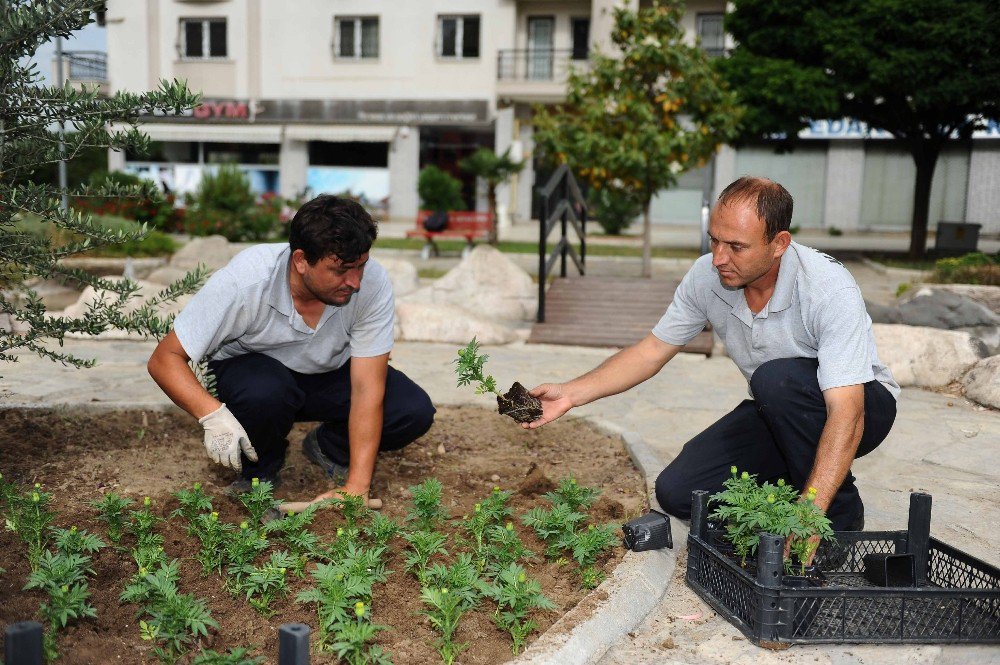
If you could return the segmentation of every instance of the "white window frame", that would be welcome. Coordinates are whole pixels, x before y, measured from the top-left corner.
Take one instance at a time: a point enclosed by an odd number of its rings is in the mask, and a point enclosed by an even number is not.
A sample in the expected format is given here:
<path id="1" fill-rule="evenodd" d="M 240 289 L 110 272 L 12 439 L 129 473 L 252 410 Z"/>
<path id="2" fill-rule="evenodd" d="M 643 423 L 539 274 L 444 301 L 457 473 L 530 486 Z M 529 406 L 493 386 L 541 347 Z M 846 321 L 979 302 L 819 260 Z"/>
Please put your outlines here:
<path id="1" fill-rule="evenodd" d="M 228 19 L 224 17 L 180 17 L 178 24 L 179 34 L 177 44 L 180 59 L 190 61 L 201 61 L 208 60 L 219 61 L 228 60 L 230 48 L 228 32 Z M 224 23 L 226 30 L 226 54 L 221 56 L 210 56 L 211 50 L 210 23 Z M 185 26 L 189 23 L 200 23 L 202 27 L 202 56 L 187 56 L 187 33 Z"/>
<path id="2" fill-rule="evenodd" d="M 696 14 L 696 35 L 701 44 L 701 48 L 707 51 L 718 51 L 725 54 L 726 48 L 726 34 L 723 24 L 725 12 L 700 12 Z M 709 47 L 704 44 L 703 39 L 703 25 L 706 20 L 719 21 L 722 28 L 722 42 L 720 46 L 716 47 Z"/>
<path id="3" fill-rule="evenodd" d="M 346 15 L 334 17 L 334 58 L 338 60 L 376 61 L 380 58 L 381 50 L 381 41 L 380 37 L 381 23 L 378 15 Z M 372 56 L 364 56 L 362 42 L 362 20 L 376 20 L 377 42 L 376 54 Z M 343 22 L 354 22 L 355 55 L 341 55 L 341 34 L 340 27 Z"/>
<path id="4" fill-rule="evenodd" d="M 437 25 L 436 54 L 438 58 L 449 60 L 468 60 L 472 61 L 479 60 L 482 56 L 482 39 L 483 29 L 482 14 L 443 14 L 438 16 Z M 463 56 L 465 20 L 471 18 L 479 19 L 479 56 Z M 455 55 L 444 55 L 443 50 L 444 43 L 443 24 L 445 20 L 456 20 Z"/>

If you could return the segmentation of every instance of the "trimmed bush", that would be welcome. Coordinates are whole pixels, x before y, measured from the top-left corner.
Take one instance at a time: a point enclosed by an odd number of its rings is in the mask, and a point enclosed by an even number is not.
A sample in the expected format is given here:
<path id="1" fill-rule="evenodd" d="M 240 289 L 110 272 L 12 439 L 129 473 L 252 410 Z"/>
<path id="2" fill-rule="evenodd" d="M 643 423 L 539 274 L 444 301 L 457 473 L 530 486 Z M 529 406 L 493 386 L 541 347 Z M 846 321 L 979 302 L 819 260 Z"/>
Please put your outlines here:
<path id="1" fill-rule="evenodd" d="M 465 204 L 461 196 L 462 182 L 435 166 L 430 165 L 421 170 L 418 180 L 418 194 L 420 198 L 422 209 L 437 211 L 464 210 Z"/>

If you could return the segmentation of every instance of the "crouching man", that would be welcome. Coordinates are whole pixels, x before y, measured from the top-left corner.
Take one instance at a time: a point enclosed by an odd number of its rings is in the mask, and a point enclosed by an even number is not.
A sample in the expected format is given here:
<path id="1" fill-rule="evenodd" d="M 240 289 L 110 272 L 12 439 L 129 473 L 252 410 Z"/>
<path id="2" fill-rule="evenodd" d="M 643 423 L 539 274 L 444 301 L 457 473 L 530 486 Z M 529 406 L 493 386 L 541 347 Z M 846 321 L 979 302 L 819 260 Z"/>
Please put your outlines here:
<path id="1" fill-rule="evenodd" d="M 656 497 L 663 510 L 679 518 L 690 518 L 692 490 L 721 491 L 733 465 L 765 480 L 787 479 L 804 494 L 816 487 L 815 504 L 826 512 L 835 530 L 862 530 L 865 510 L 851 471 L 852 461 L 873 451 L 886 437 L 894 421 L 899 388 L 888 369 L 878 358 L 870 320 L 857 283 L 841 263 L 826 255 L 792 241 L 789 231 L 793 207 L 792 196 L 779 184 L 763 178 L 743 177 L 726 187 L 712 211 L 709 227 L 712 254 L 700 257 L 682 281 L 662 319 L 645 339 L 613 356 L 592 371 L 565 384 L 543 384 L 530 392 L 542 401 L 543 417 L 525 427 L 536 428 L 561 416 L 570 409 L 631 388 L 655 375 L 709 323 L 726 344 L 727 352 L 747 379 L 751 397 L 684 445 L 677 457 L 662 471 L 656 482 Z"/>
<path id="2" fill-rule="evenodd" d="M 237 492 L 248 490 L 253 477 L 277 483 L 288 446 L 287 435 L 296 421 L 322 421 L 303 441 L 304 456 L 324 469 L 335 485 L 322 499 L 339 492 L 368 497 L 378 451 L 399 449 L 427 432 L 436 413 L 426 392 L 387 363 L 393 344 L 394 304 L 391 284 L 386 270 L 368 255 L 378 229 L 367 211 L 357 203 L 324 194 L 303 205 L 291 221 L 289 242 L 254 246 L 241 252 L 226 266 L 215 273 L 176 318 L 172 331 L 159 343 L 148 363 L 148 371 L 166 395 L 204 426 L 204 443 L 210 458 L 240 474 L 230 489 Z M 187 363 L 205 358 L 216 381 L 217 400 L 201 385 Z"/>

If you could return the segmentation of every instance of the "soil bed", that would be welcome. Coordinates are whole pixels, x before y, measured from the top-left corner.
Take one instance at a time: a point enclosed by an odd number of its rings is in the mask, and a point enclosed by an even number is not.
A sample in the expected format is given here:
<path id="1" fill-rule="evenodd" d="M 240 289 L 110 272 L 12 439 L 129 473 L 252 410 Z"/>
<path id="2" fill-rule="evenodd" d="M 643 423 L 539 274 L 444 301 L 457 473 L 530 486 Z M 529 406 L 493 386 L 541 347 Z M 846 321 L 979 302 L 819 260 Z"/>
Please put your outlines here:
<path id="1" fill-rule="evenodd" d="M 409 508 L 409 487 L 434 476 L 444 485 L 444 505 L 454 519 L 442 530 L 449 533 L 448 551 L 452 555 L 461 550 L 455 540 L 461 518 L 496 486 L 512 491 L 515 529 L 537 558 L 521 562 L 559 609 L 533 615 L 539 626 L 532 640 L 585 597 L 575 563 L 560 565 L 541 556 L 546 546 L 518 518 L 532 507 L 549 505 L 540 497 L 563 478 L 573 475 L 580 484 L 602 489 L 601 497 L 588 513 L 590 523 L 622 522 L 646 509 L 645 484 L 617 438 L 606 436 L 582 421 L 561 421 L 531 432 L 489 410 L 472 407 L 440 408 L 435 425 L 427 435 L 405 449 L 380 455 L 372 496 L 384 499 L 383 514 L 402 522 Z M 233 478 L 209 460 L 202 447 L 201 429 L 191 418 L 178 412 L 127 411 L 96 414 L 54 410 L 0 410 L 0 472 L 23 485 L 39 482 L 54 495 L 55 526 L 84 528 L 106 540 L 106 529 L 88 504 L 110 490 L 139 502 L 150 495 L 156 514 L 166 517 L 179 505 L 171 493 L 201 481 L 221 520 L 235 524 L 247 518 L 243 506 L 221 492 Z M 290 577 L 290 594 L 274 603 L 275 615 L 267 619 L 224 589 L 221 576 L 201 576 L 197 541 L 185 533 L 186 521 L 176 516 L 158 525 L 168 557 L 181 559 L 180 591 L 204 598 L 220 627 L 201 646 L 219 651 L 243 646 L 275 663 L 278 626 L 284 622 L 301 622 L 316 627 L 315 606 L 294 602 L 298 592 L 312 585 L 311 577 Z M 136 605 L 121 605 L 118 598 L 136 567 L 129 554 L 107 547 L 94 559 L 90 587 L 97 618 L 79 622 L 58 634 L 62 664 L 155 663 L 151 643 L 140 640 Z M 372 601 L 373 621 L 391 627 L 376 639 L 398 664 L 442 662 L 432 645 L 437 635 L 420 612 L 419 585 L 404 565 L 405 540 L 396 536 L 384 561 L 391 573 L 386 583 L 376 585 Z M 0 631 L 13 622 L 37 618 L 44 594 L 23 591 L 29 571 L 23 542 L 5 530 L 0 535 L 0 607 Z M 493 603 L 487 600 L 462 618 L 455 640 L 469 644 L 458 660 L 463 663 L 501 663 L 511 658 L 510 637 L 492 622 Z M 306 460 L 298 444 L 312 425 L 297 424 L 289 438 L 292 444 L 276 497 L 288 500 L 307 500 L 330 487 L 321 470 Z M 332 540 L 344 519 L 333 510 L 320 512 L 310 528 L 325 541 Z M 601 564 L 609 572 L 625 553 L 619 544 Z M 313 663 L 335 663 L 336 657 L 313 648 Z"/>

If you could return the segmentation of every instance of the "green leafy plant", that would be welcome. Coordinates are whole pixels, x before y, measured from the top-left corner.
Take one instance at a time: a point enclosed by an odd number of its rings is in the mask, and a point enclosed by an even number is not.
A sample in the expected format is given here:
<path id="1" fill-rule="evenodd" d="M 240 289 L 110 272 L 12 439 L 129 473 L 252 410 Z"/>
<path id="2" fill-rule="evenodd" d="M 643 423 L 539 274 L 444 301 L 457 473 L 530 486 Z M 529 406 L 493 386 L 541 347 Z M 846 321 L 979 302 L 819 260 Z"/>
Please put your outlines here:
<path id="1" fill-rule="evenodd" d="M 192 665 L 261 665 L 264 661 L 264 657 L 260 656 L 250 656 L 247 648 L 234 648 L 224 653 L 220 653 L 213 650 L 207 649 L 198 654 L 192 662 Z"/>
<path id="2" fill-rule="evenodd" d="M 816 491 L 812 487 L 803 497 L 781 478 L 774 484 L 767 482 L 758 486 L 756 475 L 738 471 L 735 466 L 731 468 L 731 477 L 724 482 L 724 490 L 712 496 L 709 502 L 719 504 L 709 517 L 724 524 L 726 538 L 731 544 L 744 566 L 748 557 L 755 555 L 759 543 L 760 533 L 770 533 L 789 538 L 790 552 L 794 554 L 802 575 L 820 539 L 833 540 L 834 536 L 829 520 L 814 502 Z M 793 562 L 790 557 L 785 560 L 786 569 L 791 570 Z"/>
<path id="3" fill-rule="evenodd" d="M 52 494 L 45 492 L 40 484 L 36 483 L 31 491 L 22 496 L 11 497 L 12 504 L 6 519 L 6 528 L 17 535 L 27 545 L 27 557 L 32 569 L 35 570 L 42 555 L 45 551 L 48 544 L 48 528 L 54 518 L 54 514 L 49 507 L 52 499 Z"/>
<path id="4" fill-rule="evenodd" d="M 503 154 L 497 155 L 492 149 L 481 147 L 475 153 L 459 161 L 459 166 L 462 170 L 468 172 L 485 181 L 487 188 L 487 201 L 489 213 L 493 216 L 494 222 L 490 232 L 489 240 L 490 244 L 496 244 L 497 240 L 496 222 L 497 218 L 497 208 L 496 191 L 498 186 L 504 183 L 524 168 L 524 162 L 512 159 L 510 147 Z"/>
<path id="5" fill-rule="evenodd" d="M 562 540 L 570 534 L 574 533 L 578 525 L 586 519 L 586 515 L 576 511 L 568 504 L 559 502 L 548 510 L 542 507 L 535 507 L 523 515 L 521 519 L 523 524 L 533 529 L 540 539 L 547 543 L 546 556 L 552 558 L 558 558 L 563 547 Z"/>
<path id="6" fill-rule="evenodd" d="M 487 531 L 488 541 L 486 549 L 486 570 L 488 574 L 494 576 L 514 562 L 528 558 L 533 558 L 534 554 L 524 545 L 516 531 L 513 522 L 508 522 L 504 525 L 491 525 Z"/>
<path id="7" fill-rule="evenodd" d="M 600 490 L 580 485 L 574 477 L 568 477 L 561 480 L 556 490 L 544 494 L 543 498 L 554 506 L 563 503 L 576 510 L 589 508 L 600 494 Z"/>
<path id="8" fill-rule="evenodd" d="M 179 490 L 172 495 L 179 501 L 179 507 L 171 513 L 171 516 L 178 516 L 183 518 L 189 522 L 188 535 L 194 535 L 194 528 L 193 524 L 198 515 L 206 511 L 211 513 L 213 509 L 212 503 L 210 497 L 203 491 L 201 483 L 194 483 L 190 490 Z"/>
<path id="9" fill-rule="evenodd" d="M 502 629 L 511 635 L 513 642 L 512 648 L 513 654 L 517 655 L 525 643 L 528 635 L 537 628 L 537 623 L 528 616 L 532 610 L 553 610 L 556 606 L 542 594 L 540 583 L 528 577 L 524 569 L 516 563 L 512 563 L 499 572 L 493 584 L 484 585 L 483 594 L 497 602 L 497 608 L 494 614 L 494 622 Z"/>
<path id="10" fill-rule="evenodd" d="M 229 532 L 224 546 L 225 554 L 225 559 L 228 564 L 228 575 L 227 586 L 233 591 L 238 593 L 241 589 L 245 577 L 253 568 L 252 563 L 268 546 L 268 540 L 255 528 L 250 526 L 248 522 L 241 522 L 238 529 Z"/>
<path id="11" fill-rule="evenodd" d="M 89 504 L 99 511 L 99 519 L 107 524 L 109 540 L 114 544 L 119 544 L 126 524 L 125 510 L 133 503 L 131 499 L 124 498 L 113 492 L 109 492 L 100 499 Z"/>
<path id="12" fill-rule="evenodd" d="M 480 346 L 475 336 L 466 348 L 458 350 L 458 358 L 453 361 L 457 366 L 456 371 L 458 376 L 457 383 L 459 387 L 475 384 L 476 394 L 492 393 L 500 396 L 494 377 L 488 375 L 484 375 L 483 370 L 485 363 L 490 357 L 486 354 L 479 354 Z"/>
<path id="13" fill-rule="evenodd" d="M 583 587 L 589 589 L 595 588 L 604 577 L 603 573 L 595 564 L 601 555 L 619 542 L 617 525 L 611 524 L 600 526 L 589 524 L 587 528 L 572 532 L 561 540 L 561 545 L 572 552 L 572 556 L 579 566 Z"/>
<path id="14" fill-rule="evenodd" d="M 298 564 L 297 560 L 287 552 L 274 552 L 268 561 L 261 566 L 244 566 L 243 573 L 237 592 L 244 594 L 251 606 L 264 616 L 271 617 L 274 613 L 270 606 L 271 602 L 277 598 L 287 595 L 287 575 L 290 571 L 294 571 Z"/>
<path id="15" fill-rule="evenodd" d="M 92 554 L 107 546 L 99 537 L 84 530 L 79 530 L 75 525 L 68 529 L 52 528 L 53 539 L 59 551 L 68 554 Z"/>
<path id="16" fill-rule="evenodd" d="M 417 187 L 422 209 L 436 211 L 465 210 L 465 204 L 461 195 L 462 184 L 459 180 L 434 165 L 429 165 L 420 170 Z"/>
<path id="17" fill-rule="evenodd" d="M 359 520 L 368 515 L 370 511 L 364 498 L 360 496 L 347 494 L 342 494 L 341 496 L 329 500 L 332 505 L 343 515 L 348 529 L 355 529 Z"/>
<path id="18" fill-rule="evenodd" d="M 592 188 L 588 193 L 588 216 L 592 216 L 598 223 L 607 235 L 620 235 L 627 230 L 643 211 L 642 202 L 635 194 L 627 189 L 606 185 L 599 188 Z"/>
<path id="19" fill-rule="evenodd" d="M 391 518 L 380 513 L 376 512 L 369 523 L 362 529 L 367 538 L 376 546 L 386 546 L 391 539 L 400 532 L 400 527 L 398 523 Z"/>
<path id="20" fill-rule="evenodd" d="M 449 587 L 422 587 L 421 592 L 421 600 L 428 607 L 422 612 L 431 624 L 441 635 L 437 642 L 436 647 L 446 665 L 452 665 L 459 654 L 468 646 L 464 643 L 458 643 L 454 641 L 454 634 L 457 629 L 459 622 L 466 610 L 463 599 L 459 594 L 451 593 Z"/>
<path id="21" fill-rule="evenodd" d="M 419 530 L 411 533 L 404 534 L 404 538 L 410 543 L 410 550 L 406 556 L 406 569 L 412 571 L 422 586 L 426 585 L 426 573 L 431 557 L 436 554 L 447 555 L 444 545 L 448 538 L 439 532 Z"/>
<path id="22" fill-rule="evenodd" d="M 96 609 L 88 603 L 90 595 L 86 576 L 95 574 L 90 566 L 91 558 L 78 552 L 57 550 L 56 554 L 47 550 L 40 556 L 37 566 L 30 575 L 24 590 L 38 589 L 44 591 L 48 596 L 48 600 L 40 606 L 40 614 L 47 623 L 49 628 L 44 635 L 43 646 L 47 661 L 55 660 L 59 656 L 56 641 L 56 632 L 76 620 L 96 617 Z"/>
<path id="23" fill-rule="evenodd" d="M 422 483 L 408 488 L 411 494 L 413 507 L 409 514 L 408 519 L 415 522 L 418 529 L 428 531 L 448 517 L 447 510 L 441 505 L 443 488 L 440 481 L 435 478 L 427 478 Z"/>
<path id="24" fill-rule="evenodd" d="M 319 537 L 308 529 L 316 514 L 320 504 L 312 504 L 300 513 L 289 512 L 283 519 L 269 521 L 264 526 L 264 532 L 269 535 L 276 535 L 283 543 L 287 545 L 296 556 L 316 556 L 319 551 Z"/>
<path id="25" fill-rule="evenodd" d="M 254 477 L 251 481 L 251 490 L 241 495 L 240 496 L 240 501 L 250 514 L 254 524 L 259 524 L 261 519 L 268 510 L 277 506 L 279 502 L 276 501 L 273 496 L 273 483 L 266 481 L 262 481 Z"/>
<path id="26" fill-rule="evenodd" d="M 502 525 L 505 519 L 511 516 L 512 512 L 508 504 L 511 492 L 502 490 L 495 486 L 492 493 L 483 500 L 475 504 L 472 514 L 464 517 L 464 525 L 468 535 L 467 543 L 471 546 L 478 571 L 482 573 L 485 569 L 488 554 L 487 549 L 489 544 L 488 529 L 493 526 Z"/>
<path id="27" fill-rule="evenodd" d="M 941 258 L 935 261 L 933 274 L 930 281 L 941 283 L 963 283 L 1000 286 L 1000 255 L 994 257 L 981 252 L 974 252 L 958 257 Z"/>
<path id="28" fill-rule="evenodd" d="M 207 575 L 213 571 L 221 574 L 226 561 L 226 547 L 229 541 L 229 533 L 235 529 L 233 525 L 220 521 L 217 512 L 199 514 L 194 521 L 194 534 L 200 542 L 200 547 L 195 556 L 202 566 L 203 573 Z"/>
<path id="29" fill-rule="evenodd" d="M 130 511 L 130 520 L 127 526 L 128 530 L 135 536 L 139 548 L 162 546 L 164 537 L 156 532 L 154 527 L 164 520 L 152 512 L 153 500 L 147 496 L 143 499 L 142 507 L 137 510 Z"/>
<path id="30" fill-rule="evenodd" d="M 336 639 L 331 646 L 331 650 L 343 661 L 351 665 L 378 665 L 391 664 L 391 660 L 379 646 L 367 644 L 380 632 L 388 628 L 385 626 L 374 624 L 367 620 L 368 610 L 365 603 L 360 601 L 355 604 L 355 611 L 356 621 L 347 622 L 340 625 Z"/>

